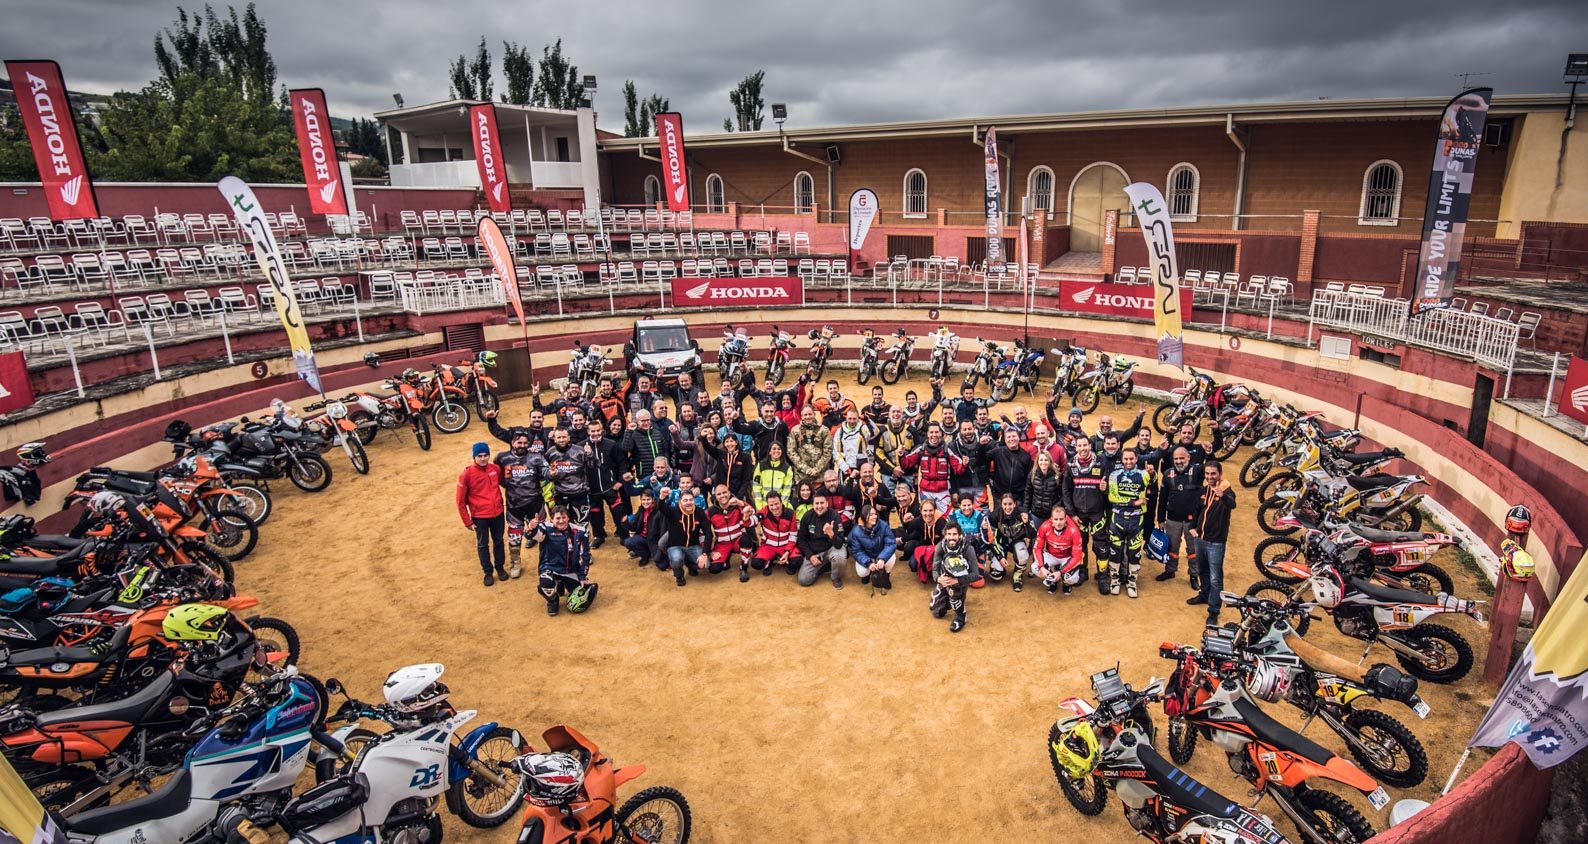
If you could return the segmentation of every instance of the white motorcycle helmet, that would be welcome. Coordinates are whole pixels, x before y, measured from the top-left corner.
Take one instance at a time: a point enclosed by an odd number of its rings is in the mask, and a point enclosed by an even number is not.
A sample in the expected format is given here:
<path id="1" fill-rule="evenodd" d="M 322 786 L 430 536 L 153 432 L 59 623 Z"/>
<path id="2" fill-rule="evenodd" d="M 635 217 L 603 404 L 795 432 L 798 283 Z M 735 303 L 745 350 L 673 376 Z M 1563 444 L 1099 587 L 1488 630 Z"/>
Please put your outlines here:
<path id="1" fill-rule="evenodd" d="M 1339 606 L 1345 596 L 1346 589 L 1342 577 L 1337 570 L 1329 566 L 1319 566 L 1314 569 L 1310 579 L 1310 583 L 1316 603 L 1324 608 L 1331 609 Z"/>
<path id="2" fill-rule="evenodd" d="M 428 709 L 444 701 L 448 694 L 448 688 L 438 681 L 444 671 L 444 665 L 439 663 L 429 663 L 406 666 L 390 673 L 383 686 L 383 694 L 389 707 L 401 712 L 413 713 Z"/>
<path id="3" fill-rule="evenodd" d="M 110 517 L 125 506 L 125 499 L 117 493 L 109 491 L 101 491 L 91 497 L 88 504 L 89 510 L 98 517 Z"/>
<path id="4" fill-rule="evenodd" d="M 1288 692 L 1291 680 L 1290 672 L 1285 668 L 1274 665 L 1266 660 L 1258 660 L 1250 671 L 1246 681 L 1246 688 L 1253 697 L 1268 703 L 1276 702 L 1284 698 Z"/>
<path id="5" fill-rule="evenodd" d="M 547 752 L 526 754 L 513 760 L 509 765 L 523 775 L 525 787 L 524 796 L 530 803 L 540 806 L 557 806 L 564 805 L 576 799 L 584 783 L 584 766 L 569 753 Z"/>

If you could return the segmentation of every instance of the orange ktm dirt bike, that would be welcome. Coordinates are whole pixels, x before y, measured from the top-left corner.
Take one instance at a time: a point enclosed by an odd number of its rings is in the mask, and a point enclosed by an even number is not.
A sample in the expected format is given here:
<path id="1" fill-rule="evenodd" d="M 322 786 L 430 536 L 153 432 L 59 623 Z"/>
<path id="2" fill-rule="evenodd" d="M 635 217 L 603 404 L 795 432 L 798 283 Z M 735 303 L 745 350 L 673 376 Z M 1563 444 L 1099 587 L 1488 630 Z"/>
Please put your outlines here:
<path id="1" fill-rule="evenodd" d="M 155 515 L 169 533 L 195 519 L 209 546 L 216 552 L 235 562 L 248 556 L 257 545 L 259 534 L 257 521 L 240 505 L 251 502 L 226 485 L 212 463 L 202 455 L 193 455 L 160 472 L 141 472 L 94 467 L 78 477 L 75 488 L 63 501 L 63 510 L 77 503 L 85 503 L 97 493 L 106 490 L 133 497 L 150 499 Z"/>
<path id="2" fill-rule="evenodd" d="M 331 400 L 307 405 L 305 411 L 324 411 L 323 416 L 306 417 L 304 421 L 307 429 L 321 431 L 322 435 L 342 447 L 356 472 L 368 475 L 370 468 L 370 459 L 359 434 L 360 426 L 350 416 L 348 405 L 340 401 Z"/>
<path id="3" fill-rule="evenodd" d="M 437 364 L 433 366 L 433 375 L 421 380 L 420 391 L 429 408 L 433 425 L 443 433 L 454 434 L 466 429 L 471 422 L 472 416 L 467 404 L 468 396 L 461 383 L 463 372 L 456 368 Z"/>
<path id="4" fill-rule="evenodd" d="M 685 797 L 672 787 L 654 786 L 640 791 L 619 807 L 616 802 L 616 789 L 645 773 L 644 765 L 617 767 L 593 742 L 571 727 L 559 724 L 542 733 L 549 750 L 517 757 L 510 765 L 524 777 L 526 809 L 518 844 L 607 844 L 612 841 L 627 844 L 688 844 L 692 817 Z"/>
<path id="5" fill-rule="evenodd" d="M 349 409 L 349 418 L 357 427 L 356 435 L 362 444 L 369 445 L 380 429 L 394 430 L 405 424 L 411 429 L 420 448 L 428 451 L 432 441 L 427 415 L 427 405 L 418 388 L 399 379 L 386 380 L 383 385 L 389 392 L 355 391 L 340 399 Z"/>

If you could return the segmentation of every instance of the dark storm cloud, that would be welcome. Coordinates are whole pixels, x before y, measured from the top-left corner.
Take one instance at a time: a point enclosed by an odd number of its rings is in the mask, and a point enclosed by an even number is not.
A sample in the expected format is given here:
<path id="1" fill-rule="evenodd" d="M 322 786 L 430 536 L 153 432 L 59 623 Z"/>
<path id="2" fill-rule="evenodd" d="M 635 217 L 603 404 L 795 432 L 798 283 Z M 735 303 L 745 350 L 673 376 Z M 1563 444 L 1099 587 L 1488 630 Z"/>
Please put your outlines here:
<path id="1" fill-rule="evenodd" d="M 1565 54 L 1588 49 L 1588 29 L 1580 2 L 1358 2 L 1042 2 L 1038 0 L 846 0 L 842 2 L 477 2 L 399 2 L 392 0 L 267 0 L 260 3 L 283 84 L 325 87 L 334 110 L 352 116 L 389 108 L 396 91 L 412 105 L 446 97 L 448 63 L 486 34 L 499 72 L 502 39 L 539 47 L 558 36 L 582 72 L 599 76 L 602 127 L 622 128 L 622 80 L 634 79 L 641 92 L 668 95 L 692 132 L 716 131 L 731 109 L 725 93 L 747 72 L 767 70 L 766 99 L 789 103 L 793 125 L 1279 100 L 1439 95 L 1457 91 L 1461 72 L 1489 73 L 1472 79 L 1504 93 L 1560 91 Z M 0 56 L 58 58 L 72 87 L 93 92 L 139 87 L 153 76 L 152 38 L 175 17 L 176 4 L 166 1 L 7 0 Z"/>

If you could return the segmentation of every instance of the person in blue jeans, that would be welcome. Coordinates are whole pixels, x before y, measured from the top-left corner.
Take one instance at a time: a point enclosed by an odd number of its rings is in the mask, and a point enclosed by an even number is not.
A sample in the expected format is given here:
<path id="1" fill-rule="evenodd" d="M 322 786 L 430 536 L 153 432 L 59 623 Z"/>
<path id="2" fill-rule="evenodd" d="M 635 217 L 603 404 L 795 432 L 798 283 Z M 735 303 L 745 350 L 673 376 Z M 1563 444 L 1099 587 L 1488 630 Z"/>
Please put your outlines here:
<path id="1" fill-rule="evenodd" d="M 1197 544 L 1197 563 L 1201 588 L 1197 595 L 1186 601 L 1188 605 L 1206 604 L 1208 608 L 1207 625 L 1217 626 L 1222 603 L 1220 596 L 1223 584 L 1223 563 L 1229 532 L 1230 514 L 1237 507 L 1235 494 L 1223 477 L 1222 465 L 1214 460 L 1203 464 L 1204 485 L 1188 534 Z"/>

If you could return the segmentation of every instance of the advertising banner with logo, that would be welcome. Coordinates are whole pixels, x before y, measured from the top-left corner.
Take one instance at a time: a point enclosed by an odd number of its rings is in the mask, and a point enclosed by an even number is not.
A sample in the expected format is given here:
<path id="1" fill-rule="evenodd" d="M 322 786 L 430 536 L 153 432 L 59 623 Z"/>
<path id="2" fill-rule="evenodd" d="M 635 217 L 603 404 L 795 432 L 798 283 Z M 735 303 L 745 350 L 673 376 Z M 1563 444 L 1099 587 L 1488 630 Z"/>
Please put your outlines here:
<path id="1" fill-rule="evenodd" d="M 7 759 L 0 757 L 0 842 L 16 841 L 22 844 L 52 844 L 66 841 L 66 837 Z"/>
<path id="2" fill-rule="evenodd" d="M 1060 310 L 1112 316 L 1152 319 L 1157 311 L 1157 301 L 1153 294 L 1153 288 L 1143 285 L 1065 281 L 1060 281 Z M 1177 303 L 1182 312 L 1190 312 L 1193 291 L 1186 287 L 1178 291 Z"/>
<path id="3" fill-rule="evenodd" d="M 987 240 L 986 253 L 986 262 L 990 265 L 1004 262 L 1006 256 L 1003 253 L 1003 225 L 1001 183 L 999 171 L 999 159 L 995 128 L 989 128 L 984 135 L 985 201 L 985 231 Z"/>
<path id="4" fill-rule="evenodd" d="M 478 222 L 477 239 L 489 257 L 495 274 L 500 280 L 520 322 L 527 329 L 522 304 L 513 251 L 495 220 L 489 217 L 483 217 Z"/>
<path id="5" fill-rule="evenodd" d="M 218 189 L 237 220 L 239 228 L 249 236 L 260 268 L 271 288 L 275 307 L 288 338 L 296 371 L 316 392 L 324 393 L 304 319 L 272 231 L 265 218 L 263 209 L 251 188 L 240 179 L 229 175 L 218 182 Z"/>
<path id="6" fill-rule="evenodd" d="M 1151 272 L 1153 299 L 1153 316 L 1158 345 L 1158 362 L 1184 368 L 1183 316 L 1189 309 L 1189 304 L 1182 305 L 1183 298 L 1180 294 L 1177 260 L 1168 207 L 1160 191 L 1150 183 L 1138 182 L 1125 187 L 1145 240 Z"/>
<path id="7" fill-rule="evenodd" d="M 732 305 L 804 305 L 803 281 L 798 277 L 770 278 L 763 277 L 747 278 L 728 277 L 724 278 L 675 278 L 671 280 L 672 306 L 677 307 L 725 306 Z"/>
<path id="8" fill-rule="evenodd" d="M 1416 293 L 1411 307 L 1413 315 L 1432 309 L 1450 306 L 1458 274 L 1478 153 L 1482 143 L 1492 88 L 1477 88 L 1463 92 L 1451 100 L 1445 108 L 1438 133 L 1424 218 L 1417 270 L 1415 277 Z"/>
<path id="9" fill-rule="evenodd" d="M 91 177 L 88 172 L 59 65 L 53 61 L 7 61 L 5 64 L 40 175 L 51 218 L 56 221 L 100 217 Z"/>
<path id="10" fill-rule="evenodd" d="M 867 187 L 853 191 L 849 201 L 848 225 L 850 270 L 856 272 L 855 258 L 863 246 L 870 229 L 876 217 L 878 205 L 876 193 Z"/>
<path id="11" fill-rule="evenodd" d="M 492 213 L 503 213 L 512 211 L 507 177 L 505 157 L 502 152 L 494 104 L 487 103 L 470 106 L 469 117 L 475 157 L 489 209 Z"/>
<path id="12" fill-rule="evenodd" d="M 316 88 L 289 90 L 289 98 L 312 214 L 345 215 L 350 214 L 346 190 L 336 155 L 334 138 L 323 90 Z"/>
<path id="13" fill-rule="evenodd" d="M 24 353 L 19 351 L 0 354 L 0 413 L 7 413 L 31 406 L 34 402 L 35 398 L 28 375 Z"/>
<path id="14" fill-rule="evenodd" d="M 1560 412 L 1580 422 L 1588 424 L 1588 361 L 1572 354 L 1566 373 L 1563 390 L 1558 404 Z"/>
<path id="15" fill-rule="evenodd" d="M 683 136 L 681 114 L 673 111 L 655 114 L 655 123 L 660 146 L 662 165 L 662 178 L 668 209 L 674 212 L 682 212 L 690 209 L 689 186 Z"/>

